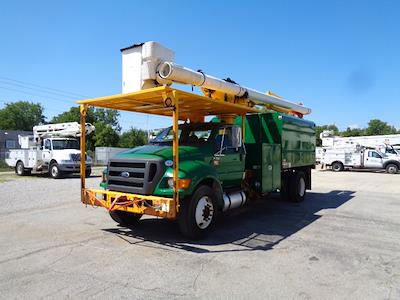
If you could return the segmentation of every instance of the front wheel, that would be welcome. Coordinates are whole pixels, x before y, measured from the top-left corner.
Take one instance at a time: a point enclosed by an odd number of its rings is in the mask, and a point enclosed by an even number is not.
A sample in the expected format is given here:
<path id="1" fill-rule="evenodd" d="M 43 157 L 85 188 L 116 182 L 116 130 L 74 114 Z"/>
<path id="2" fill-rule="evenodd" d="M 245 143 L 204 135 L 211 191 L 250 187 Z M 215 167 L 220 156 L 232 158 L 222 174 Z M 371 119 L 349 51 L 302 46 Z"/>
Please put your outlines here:
<path id="1" fill-rule="evenodd" d="M 50 166 L 50 176 L 55 179 L 61 178 L 61 172 L 57 163 L 52 163 Z"/>
<path id="2" fill-rule="evenodd" d="M 390 174 L 395 174 L 397 173 L 399 169 L 397 165 L 393 164 L 388 164 L 386 167 L 386 172 Z"/>
<path id="3" fill-rule="evenodd" d="M 217 205 L 215 193 L 209 186 L 202 185 L 196 190 L 191 198 L 187 198 L 181 201 L 180 212 L 178 219 L 179 228 L 183 235 L 193 239 L 199 239 L 205 237 L 213 228 L 215 224 L 217 213 Z"/>
<path id="4" fill-rule="evenodd" d="M 137 224 L 142 216 L 142 214 L 132 213 L 124 211 L 116 210 L 114 211 L 112 211 L 109 213 L 111 218 L 117 223 L 123 226 L 132 226 Z"/>

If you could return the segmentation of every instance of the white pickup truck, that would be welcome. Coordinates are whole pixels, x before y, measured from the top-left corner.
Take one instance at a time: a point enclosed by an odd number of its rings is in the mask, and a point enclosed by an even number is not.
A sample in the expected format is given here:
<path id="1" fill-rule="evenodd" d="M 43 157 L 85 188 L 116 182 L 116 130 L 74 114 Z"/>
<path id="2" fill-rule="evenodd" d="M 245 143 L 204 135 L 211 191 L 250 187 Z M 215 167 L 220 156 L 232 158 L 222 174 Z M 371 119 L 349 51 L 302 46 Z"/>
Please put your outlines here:
<path id="1" fill-rule="evenodd" d="M 388 156 L 388 155 L 377 150 L 358 147 L 355 149 L 332 149 L 326 148 L 321 159 L 321 163 L 326 166 L 331 167 L 333 171 L 341 171 L 347 168 L 370 169 L 384 169 L 387 173 L 394 174 L 400 170 L 400 156 L 392 155 Z"/>
<path id="2" fill-rule="evenodd" d="M 22 148 L 10 150 L 5 161 L 9 166 L 15 168 L 16 175 L 28 175 L 32 172 L 47 173 L 54 178 L 59 178 L 66 174 L 80 172 L 80 148 L 79 141 L 76 137 L 80 136 L 80 124 L 76 122 L 64 123 L 41 125 L 33 127 L 33 136 L 19 136 L 19 142 Z M 90 177 L 92 163 L 92 159 L 86 154 L 86 175 Z M 88 134 L 94 131 L 94 126 L 87 122 L 85 134 Z"/>

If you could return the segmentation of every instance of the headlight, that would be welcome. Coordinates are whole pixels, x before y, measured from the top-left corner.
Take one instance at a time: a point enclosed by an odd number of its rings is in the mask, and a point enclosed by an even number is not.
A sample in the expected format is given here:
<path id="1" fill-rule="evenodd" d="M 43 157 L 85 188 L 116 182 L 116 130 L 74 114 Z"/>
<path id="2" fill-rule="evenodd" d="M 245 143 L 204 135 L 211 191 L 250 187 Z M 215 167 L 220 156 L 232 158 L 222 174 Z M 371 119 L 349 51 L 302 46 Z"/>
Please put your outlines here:
<path id="1" fill-rule="evenodd" d="M 190 186 L 191 180 L 192 179 L 185 178 L 181 178 L 183 179 L 179 179 L 178 184 L 178 188 L 181 189 L 186 189 Z M 169 178 L 167 182 L 169 187 L 172 188 L 173 188 L 173 178 Z"/>
<path id="2" fill-rule="evenodd" d="M 174 184 L 173 179 L 174 178 L 169 178 L 167 182 L 169 187 L 172 188 L 173 188 L 173 182 Z"/>
<path id="3" fill-rule="evenodd" d="M 102 182 L 106 182 L 107 180 L 107 169 L 105 169 L 104 171 L 103 169 L 102 176 Z"/>

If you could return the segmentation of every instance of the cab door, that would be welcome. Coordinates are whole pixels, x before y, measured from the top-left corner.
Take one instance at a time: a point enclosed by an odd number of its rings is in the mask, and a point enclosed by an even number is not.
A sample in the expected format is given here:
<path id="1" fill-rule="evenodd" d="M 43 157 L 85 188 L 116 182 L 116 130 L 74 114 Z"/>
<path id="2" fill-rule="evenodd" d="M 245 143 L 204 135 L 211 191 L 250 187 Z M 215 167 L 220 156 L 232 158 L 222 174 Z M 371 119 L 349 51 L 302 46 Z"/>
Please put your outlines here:
<path id="1" fill-rule="evenodd" d="M 377 152 L 372 150 L 368 150 L 368 152 L 365 158 L 365 162 L 364 164 L 365 168 L 381 168 L 383 167 L 382 156 L 378 153 Z"/>
<path id="2" fill-rule="evenodd" d="M 240 127 L 236 126 L 228 126 L 220 128 L 218 133 L 215 138 L 214 145 L 214 153 L 212 162 L 217 172 L 222 185 L 225 188 L 240 186 L 243 177 L 245 166 L 245 150 L 242 144 Z"/>
<path id="3" fill-rule="evenodd" d="M 44 165 L 47 165 L 47 167 L 49 163 L 51 158 L 51 152 L 52 148 L 51 141 L 50 139 L 45 139 L 43 143 L 42 154 L 42 158 Z"/>

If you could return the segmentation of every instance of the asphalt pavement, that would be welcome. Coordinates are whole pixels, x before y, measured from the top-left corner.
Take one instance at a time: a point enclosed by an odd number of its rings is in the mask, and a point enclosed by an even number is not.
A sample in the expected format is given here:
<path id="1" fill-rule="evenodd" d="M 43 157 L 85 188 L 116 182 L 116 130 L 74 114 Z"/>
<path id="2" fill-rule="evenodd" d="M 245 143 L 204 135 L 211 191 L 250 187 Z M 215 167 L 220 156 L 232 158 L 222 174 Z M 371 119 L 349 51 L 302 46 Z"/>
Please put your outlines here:
<path id="1" fill-rule="evenodd" d="M 0 299 L 9 299 L 184 299 L 400 299 L 400 174 L 392 175 L 382 173 L 313 171 L 313 189 L 302 204 L 283 202 L 275 195 L 223 216 L 218 221 L 216 230 L 206 239 L 194 243 L 181 236 L 174 222 L 153 218 L 144 218 L 136 228 L 121 228 L 113 222 L 104 209 L 87 207 L 80 203 L 79 176 L 56 180 L 43 176 L 17 177 L 11 173 L 0 173 Z M 87 184 L 96 188 L 101 177 L 90 177 Z"/>

